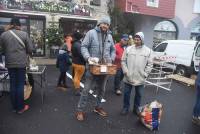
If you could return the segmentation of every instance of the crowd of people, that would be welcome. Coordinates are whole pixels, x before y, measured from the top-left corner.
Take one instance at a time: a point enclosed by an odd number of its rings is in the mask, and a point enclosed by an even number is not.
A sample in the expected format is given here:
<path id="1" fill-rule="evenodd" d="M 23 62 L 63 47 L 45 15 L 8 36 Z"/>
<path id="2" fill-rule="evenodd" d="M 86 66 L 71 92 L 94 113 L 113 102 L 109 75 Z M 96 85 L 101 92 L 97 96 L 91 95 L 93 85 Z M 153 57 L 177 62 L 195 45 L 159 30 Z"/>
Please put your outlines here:
<path id="1" fill-rule="evenodd" d="M 96 75 L 90 72 L 90 63 L 108 65 L 113 64 L 117 66 L 116 73 L 114 77 L 114 88 L 113 90 L 116 95 L 123 95 L 123 106 L 121 111 L 121 115 L 127 115 L 130 110 L 130 97 L 132 89 L 134 88 L 135 94 L 134 98 L 133 113 L 139 116 L 139 108 L 141 104 L 142 97 L 144 90 L 144 86 L 145 80 L 150 72 L 153 65 L 152 50 L 144 44 L 144 36 L 143 32 L 139 32 L 134 35 L 122 34 L 120 42 L 115 44 L 113 40 L 111 31 L 109 30 L 111 22 L 109 17 L 105 16 L 100 19 L 94 29 L 88 31 L 84 37 L 80 32 L 76 31 L 71 35 L 67 33 L 64 37 L 64 43 L 60 48 L 56 63 L 56 67 L 59 69 L 60 73 L 57 84 L 57 88 L 65 90 L 70 86 L 66 82 L 66 73 L 71 67 L 73 79 L 74 93 L 76 96 L 80 96 L 77 106 L 75 116 L 78 121 L 83 121 L 85 118 L 85 107 L 87 106 L 89 91 L 95 87 L 97 90 L 97 94 L 96 103 L 93 111 L 103 117 L 108 116 L 108 114 L 104 109 L 101 101 L 104 96 L 109 75 L 105 74 L 100 75 Z M 1 35 L 0 42 L 1 50 L 5 56 L 5 65 L 8 70 L 8 73 L 10 77 L 10 90 L 11 102 L 14 112 L 21 114 L 29 109 L 29 105 L 24 103 L 24 86 L 26 70 L 27 64 L 28 66 L 27 56 L 32 54 L 34 48 L 27 33 L 20 30 L 21 25 L 19 19 L 13 18 L 10 23 L 10 28 Z M 196 85 L 197 93 L 197 99 L 192 120 L 195 123 L 200 125 L 200 96 L 199 85 L 200 75 L 198 74 Z M 82 79 L 84 75 L 84 88 L 80 88 L 80 82 Z M 121 87 L 122 83 L 124 83 L 124 87 Z"/>

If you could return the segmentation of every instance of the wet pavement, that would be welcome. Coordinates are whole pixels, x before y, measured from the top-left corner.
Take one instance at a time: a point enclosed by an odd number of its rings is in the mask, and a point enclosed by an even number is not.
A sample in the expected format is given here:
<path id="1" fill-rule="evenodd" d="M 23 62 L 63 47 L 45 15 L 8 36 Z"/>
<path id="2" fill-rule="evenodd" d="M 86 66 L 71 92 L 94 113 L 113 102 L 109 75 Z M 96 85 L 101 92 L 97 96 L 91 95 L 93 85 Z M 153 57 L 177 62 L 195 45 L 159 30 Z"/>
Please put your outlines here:
<path id="1" fill-rule="evenodd" d="M 9 95 L 5 95 L 0 98 L 0 134 L 154 134 L 152 133 L 161 134 L 200 134 L 200 126 L 193 125 L 191 121 L 192 114 L 192 110 L 194 103 L 196 95 L 194 89 L 180 83 L 173 82 L 171 92 L 161 89 L 156 94 L 156 88 L 153 86 L 147 86 L 145 89 L 144 96 L 142 102 L 144 104 L 156 99 L 162 103 L 164 108 L 160 126 L 159 130 L 154 132 L 146 128 L 142 125 L 138 119 L 138 117 L 130 112 L 127 116 L 121 116 L 120 112 L 122 105 L 123 96 L 116 96 L 113 92 L 112 87 L 113 80 L 114 79 L 110 78 L 107 85 L 107 89 L 105 98 L 107 101 L 104 105 L 105 110 L 109 113 L 109 116 L 105 118 L 100 117 L 100 116 L 93 113 L 94 97 L 90 95 L 86 116 L 86 120 L 82 122 L 78 122 L 75 118 L 74 114 L 79 97 L 74 95 L 74 91 L 72 87 L 70 78 L 67 82 L 71 88 L 68 88 L 67 91 L 63 91 L 56 89 L 57 78 L 59 73 L 55 66 L 52 65 L 47 67 L 47 85 L 45 89 L 45 99 L 43 105 L 41 101 L 40 89 L 37 84 L 34 90 L 32 96 L 29 101 L 30 103 L 30 110 L 21 115 L 16 114 L 11 112 L 11 107 L 9 97 Z"/>

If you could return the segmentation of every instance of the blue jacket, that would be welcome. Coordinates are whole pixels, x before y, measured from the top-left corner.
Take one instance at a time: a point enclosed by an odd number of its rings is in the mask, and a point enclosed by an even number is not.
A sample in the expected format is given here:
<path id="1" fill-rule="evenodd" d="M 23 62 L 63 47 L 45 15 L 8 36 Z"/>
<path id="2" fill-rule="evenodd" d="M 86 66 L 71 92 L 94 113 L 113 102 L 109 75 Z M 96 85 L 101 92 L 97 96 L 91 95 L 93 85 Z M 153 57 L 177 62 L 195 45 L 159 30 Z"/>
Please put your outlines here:
<path id="1" fill-rule="evenodd" d="M 61 54 L 60 52 L 57 58 L 56 65 L 58 69 L 59 67 L 60 72 L 67 72 L 68 71 L 71 64 L 71 62 L 70 57 L 66 51 L 62 50 L 60 50 Z"/>

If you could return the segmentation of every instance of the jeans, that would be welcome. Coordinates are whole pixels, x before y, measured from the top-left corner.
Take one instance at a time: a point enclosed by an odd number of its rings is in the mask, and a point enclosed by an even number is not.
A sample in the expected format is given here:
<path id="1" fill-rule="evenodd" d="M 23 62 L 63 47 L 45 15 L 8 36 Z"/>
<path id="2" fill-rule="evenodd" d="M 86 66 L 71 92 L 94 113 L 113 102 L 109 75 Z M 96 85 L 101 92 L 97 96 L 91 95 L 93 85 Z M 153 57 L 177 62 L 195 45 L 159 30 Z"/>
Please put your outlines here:
<path id="1" fill-rule="evenodd" d="M 123 104 L 123 108 L 127 110 L 128 111 L 130 107 L 130 97 L 132 89 L 132 87 L 135 87 L 135 92 L 134 103 L 134 107 L 133 105 L 134 110 L 138 110 L 139 106 L 140 108 L 141 101 L 142 93 L 144 89 L 144 85 L 133 86 L 133 85 L 126 83 L 125 84 L 124 93 Z"/>
<path id="2" fill-rule="evenodd" d="M 200 118 L 200 73 L 199 71 L 196 81 L 196 85 L 195 85 L 197 92 L 196 100 L 195 105 L 193 109 L 193 116 L 198 117 L 199 116 Z"/>
<path id="3" fill-rule="evenodd" d="M 88 69 L 86 72 L 86 78 L 84 88 L 81 92 L 81 96 L 79 101 L 78 104 L 78 109 L 76 110 L 81 111 L 83 111 L 87 104 L 88 98 L 89 90 L 95 88 L 93 87 L 97 87 L 98 92 L 97 90 L 96 106 L 97 107 L 99 108 L 102 107 L 101 99 L 103 98 L 105 93 L 105 89 L 106 83 L 108 79 L 108 75 L 92 75 L 89 71 Z"/>
<path id="4" fill-rule="evenodd" d="M 25 79 L 25 75 L 26 69 L 24 68 L 8 68 L 8 71 L 10 79 L 10 96 L 12 105 L 14 110 L 19 111 L 23 109 L 24 107 L 24 89 Z"/>
<path id="5" fill-rule="evenodd" d="M 58 81 L 57 86 L 66 85 L 66 72 L 60 72 L 60 75 Z"/>
<path id="6" fill-rule="evenodd" d="M 121 82 L 124 76 L 122 69 L 120 68 L 119 70 L 118 68 L 114 79 L 114 91 L 119 90 L 120 90 Z"/>

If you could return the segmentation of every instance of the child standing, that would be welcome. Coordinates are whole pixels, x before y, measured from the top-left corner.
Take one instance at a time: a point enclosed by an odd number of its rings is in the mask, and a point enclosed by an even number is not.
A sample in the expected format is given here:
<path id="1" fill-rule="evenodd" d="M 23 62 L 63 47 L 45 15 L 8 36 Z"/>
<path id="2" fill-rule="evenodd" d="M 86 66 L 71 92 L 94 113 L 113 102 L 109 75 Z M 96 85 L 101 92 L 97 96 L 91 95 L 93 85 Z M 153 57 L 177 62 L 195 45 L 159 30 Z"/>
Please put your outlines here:
<path id="1" fill-rule="evenodd" d="M 59 67 L 60 74 L 57 85 L 57 88 L 61 89 L 65 89 L 65 91 L 67 87 L 66 84 L 66 72 L 68 71 L 69 67 L 71 64 L 70 56 L 69 55 L 67 51 L 67 47 L 63 47 L 60 51 L 59 49 L 59 54 L 57 58 L 56 65 L 58 69 Z"/>

